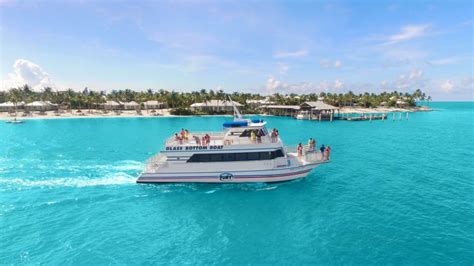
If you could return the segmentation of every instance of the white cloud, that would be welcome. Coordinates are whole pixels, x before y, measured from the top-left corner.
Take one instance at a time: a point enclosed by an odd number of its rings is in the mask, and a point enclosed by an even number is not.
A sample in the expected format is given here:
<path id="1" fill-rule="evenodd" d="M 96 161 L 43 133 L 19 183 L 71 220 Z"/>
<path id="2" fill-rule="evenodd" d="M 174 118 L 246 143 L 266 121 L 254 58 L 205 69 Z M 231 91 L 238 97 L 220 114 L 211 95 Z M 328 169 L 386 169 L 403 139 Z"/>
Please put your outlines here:
<path id="1" fill-rule="evenodd" d="M 417 69 L 413 69 L 410 71 L 400 75 L 396 78 L 392 80 L 384 80 L 377 84 L 372 82 L 352 83 L 348 84 L 340 80 L 329 81 L 325 80 L 317 82 L 308 81 L 289 83 L 278 79 L 273 76 L 268 77 L 266 85 L 266 89 L 267 93 L 281 93 L 285 94 L 290 93 L 309 93 L 330 92 L 332 93 L 347 92 L 349 89 L 356 93 L 362 93 L 367 92 L 380 93 L 384 91 L 412 92 L 419 89 L 436 99 L 454 99 L 459 100 L 472 99 L 474 88 L 474 77 L 468 75 L 464 77 L 441 79 L 433 79 L 425 78 L 423 70 Z"/>
<path id="2" fill-rule="evenodd" d="M 334 83 L 334 88 L 337 89 L 342 89 L 344 87 L 344 83 L 338 80 L 335 80 Z"/>
<path id="3" fill-rule="evenodd" d="M 342 67 L 342 62 L 339 60 L 332 61 L 327 59 L 322 59 L 320 62 L 320 66 L 324 68 L 334 68 L 338 69 L 338 68 Z"/>
<path id="4" fill-rule="evenodd" d="M 454 88 L 454 84 L 452 80 L 446 80 L 442 82 L 441 83 L 439 86 L 442 91 L 448 93 L 452 92 Z"/>
<path id="5" fill-rule="evenodd" d="M 463 78 L 456 80 L 449 79 L 440 81 L 438 82 L 438 86 L 441 92 L 448 94 L 470 91 L 472 96 L 474 82 L 474 78 L 471 76 L 467 76 Z"/>
<path id="6" fill-rule="evenodd" d="M 267 79 L 266 85 L 265 87 L 268 92 L 271 93 L 281 90 L 286 90 L 288 87 L 288 85 L 278 80 L 273 76 L 269 76 Z"/>
<path id="7" fill-rule="evenodd" d="M 413 90 L 416 88 L 422 88 L 426 87 L 426 80 L 423 79 L 423 70 L 414 69 L 409 72 L 410 73 L 402 74 L 400 75 L 398 79 L 393 83 L 395 84 L 387 84 L 390 86 L 399 90 Z"/>
<path id="8" fill-rule="evenodd" d="M 282 51 L 274 53 L 273 57 L 276 58 L 299 58 L 304 57 L 308 55 L 308 51 L 306 50 L 299 50 L 295 51 Z"/>
<path id="9" fill-rule="evenodd" d="M 40 90 L 46 87 L 53 87 L 53 82 L 52 82 L 48 73 L 42 70 L 40 66 L 28 60 L 24 59 L 17 59 L 13 65 L 13 72 L 9 74 L 6 79 L 2 80 L 2 89 L 6 90 L 13 87 L 22 86 L 27 84 L 34 90 Z"/>
<path id="10" fill-rule="evenodd" d="M 397 33 L 388 37 L 386 42 L 383 44 L 391 44 L 414 39 L 421 37 L 425 35 L 430 26 L 429 24 L 423 24 L 419 25 L 407 25 L 401 28 L 401 30 Z"/>
<path id="11" fill-rule="evenodd" d="M 287 64 L 283 63 L 278 63 L 278 65 L 279 73 L 285 75 L 289 72 L 288 71 L 290 68 Z"/>
<path id="12" fill-rule="evenodd" d="M 421 70 L 414 69 L 409 73 L 408 78 L 410 80 L 415 80 L 421 78 L 423 75 L 423 71 Z"/>
<path id="13" fill-rule="evenodd" d="M 324 91 L 331 91 L 333 92 L 341 90 L 345 86 L 343 82 L 338 80 L 332 81 L 322 81 L 318 83 L 310 82 L 309 81 L 294 83 L 287 83 L 277 79 L 273 76 L 269 76 L 267 80 L 265 88 L 268 93 L 312 93 Z"/>

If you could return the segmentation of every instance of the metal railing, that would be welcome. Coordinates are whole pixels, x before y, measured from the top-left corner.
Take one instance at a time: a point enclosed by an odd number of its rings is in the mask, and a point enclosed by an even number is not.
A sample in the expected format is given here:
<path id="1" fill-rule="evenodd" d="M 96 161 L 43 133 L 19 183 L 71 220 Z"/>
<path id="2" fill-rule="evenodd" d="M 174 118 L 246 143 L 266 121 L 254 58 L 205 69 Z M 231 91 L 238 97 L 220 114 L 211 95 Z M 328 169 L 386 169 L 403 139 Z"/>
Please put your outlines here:
<path id="1" fill-rule="evenodd" d="M 303 151 L 301 156 L 298 156 L 297 146 L 284 146 L 286 153 L 291 153 L 296 154 L 298 159 L 303 160 L 306 162 L 311 163 L 319 162 L 328 161 L 325 155 L 321 153 L 318 149 L 311 149 L 307 146 L 303 146 Z"/>
<path id="2" fill-rule="evenodd" d="M 223 134 L 208 134 L 210 133 L 192 132 L 188 140 L 178 140 L 173 136 L 167 139 L 166 143 L 165 141 L 166 146 L 185 146 L 200 145 L 204 146 L 211 145 L 222 145 L 227 146 L 234 145 L 257 144 L 280 143 L 281 139 L 278 137 L 275 139 L 273 139 L 269 136 L 262 136 L 260 141 L 256 140 L 253 140 L 249 137 L 239 137 L 238 135 L 230 136 L 226 136 Z M 202 143 L 202 138 L 207 134 L 210 136 L 210 142 L 207 144 Z M 196 142 L 195 137 L 199 138 L 199 142 Z"/>

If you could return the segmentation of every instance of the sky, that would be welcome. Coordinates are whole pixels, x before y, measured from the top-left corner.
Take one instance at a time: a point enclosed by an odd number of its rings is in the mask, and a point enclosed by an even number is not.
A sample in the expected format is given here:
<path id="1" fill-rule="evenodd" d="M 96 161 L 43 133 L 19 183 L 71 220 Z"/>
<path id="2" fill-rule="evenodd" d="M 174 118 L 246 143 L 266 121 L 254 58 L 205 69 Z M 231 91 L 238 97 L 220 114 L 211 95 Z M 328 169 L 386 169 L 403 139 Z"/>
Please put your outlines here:
<path id="1" fill-rule="evenodd" d="M 0 66 L 1 90 L 27 83 L 37 91 L 48 85 L 58 90 L 69 88 L 81 90 L 87 87 L 94 90 L 131 89 L 135 90 L 158 89 L 185 91 L 200 89 L 248 92 L 267 94 L 275 93 L 364 92 L 400 91 L 409 92 L 420 89 L 432 96 L 434 100 L 474 100 L 473 9 L 472 1 L 378 1 L 374 0 L 342 1 L 312 1 L 306 0 L 286 1 L 252 0 L 230 1 L 172 1 L 76 0 L 72 1 L 32 0 L 28 1 L 0 0 Z"/>

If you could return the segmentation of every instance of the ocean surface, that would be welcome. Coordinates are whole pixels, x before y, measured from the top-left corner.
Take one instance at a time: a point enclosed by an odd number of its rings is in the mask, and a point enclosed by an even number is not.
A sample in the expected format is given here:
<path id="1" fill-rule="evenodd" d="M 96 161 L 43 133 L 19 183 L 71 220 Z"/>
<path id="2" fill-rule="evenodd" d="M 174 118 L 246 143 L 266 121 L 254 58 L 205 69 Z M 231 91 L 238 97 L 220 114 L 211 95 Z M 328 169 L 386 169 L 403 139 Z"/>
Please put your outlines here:
<path id="1" fill-rule="evenodd" d="M 186 264 L 367 264 L 474 265 L 474 102 L 464 103 L 432 103 L 433 112 L 411 113 L 408 120 L 393 121 L 391 114 L 387 121 L 359 122 L 338 121 L 330 122 L 304 121 L 281 117 L 267 117 L 268 127 L 278 128 L 286 144 L 294 145 L 311 137 L 332 147 L 332 162 L 316 169 L 305 179 L 280 184 L 181 184 L 161 185 L 135 184 L 136 179 L 148 158 L 160 150 L 168 136 L 184 127 L 193 131 L 219 130 L 228 117 L 61 119 L 57 120 L 31 120 L 19 125 L 0 123 L 0 264 L 149 264 L 153 263 Z"/>

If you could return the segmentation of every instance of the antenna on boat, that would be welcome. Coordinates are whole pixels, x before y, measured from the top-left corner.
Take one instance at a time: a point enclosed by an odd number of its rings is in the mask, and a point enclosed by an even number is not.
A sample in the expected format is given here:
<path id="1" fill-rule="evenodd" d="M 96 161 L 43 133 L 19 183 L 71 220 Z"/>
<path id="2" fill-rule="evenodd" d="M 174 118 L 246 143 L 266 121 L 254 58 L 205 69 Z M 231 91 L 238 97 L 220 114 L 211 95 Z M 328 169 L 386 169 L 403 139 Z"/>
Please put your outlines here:
<path id="1" fill-rule="evenodd" d="M 229 99 L 233 107 L 234 113 L 234 118 L 241 119 L 242 119 L 242 116 L 235 104 L 232 100 L 230 96 L 229 95 Z"/>

